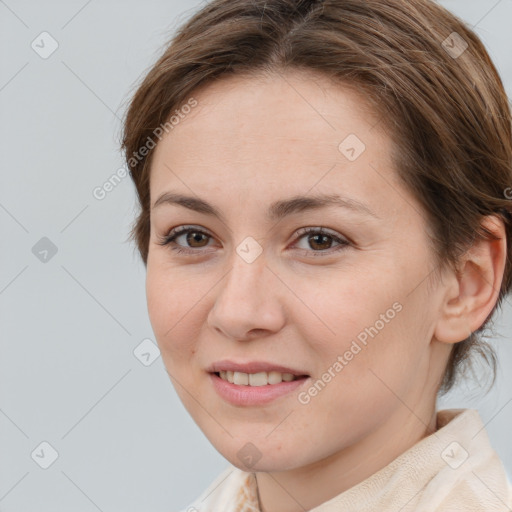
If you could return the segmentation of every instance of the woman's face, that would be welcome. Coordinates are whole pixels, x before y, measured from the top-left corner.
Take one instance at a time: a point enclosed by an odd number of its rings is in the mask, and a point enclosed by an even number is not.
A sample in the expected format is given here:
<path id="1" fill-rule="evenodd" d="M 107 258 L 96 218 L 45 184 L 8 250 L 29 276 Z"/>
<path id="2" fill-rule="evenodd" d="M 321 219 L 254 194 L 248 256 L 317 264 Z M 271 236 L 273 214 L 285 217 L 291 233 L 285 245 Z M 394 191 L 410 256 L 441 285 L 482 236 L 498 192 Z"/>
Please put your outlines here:
<path id="1" fill-rule="evenodd" d="M 266 471 L 299 468 L 342 452 L 367 450 L 371 457 L 378 457 L 379 446 L 399 446 L 407 428 L 424 431 L 432 417 L 437 384 L 448 356 L 448 346 L 433 339 L 443 291 L 431 279 L 434 265 L 419 204 L 398 181 L 391 159 L 391 143 L 384 126 L 355 92 L 314 75 L 296 72 L 261 79 L 232 77 L 200 89 L 194 96 L 198 103 L 156 146 L 151 169 L 151 234 L 147 267 L 147 297 L 150 320 L 167 370 L 185 407 L 218 451 L 239 468 Z M 166 245 L 160 244 L 172 230 L 189 227 Z M 182 201 L 163 200 L 164 193 L 190 197 Z"/>

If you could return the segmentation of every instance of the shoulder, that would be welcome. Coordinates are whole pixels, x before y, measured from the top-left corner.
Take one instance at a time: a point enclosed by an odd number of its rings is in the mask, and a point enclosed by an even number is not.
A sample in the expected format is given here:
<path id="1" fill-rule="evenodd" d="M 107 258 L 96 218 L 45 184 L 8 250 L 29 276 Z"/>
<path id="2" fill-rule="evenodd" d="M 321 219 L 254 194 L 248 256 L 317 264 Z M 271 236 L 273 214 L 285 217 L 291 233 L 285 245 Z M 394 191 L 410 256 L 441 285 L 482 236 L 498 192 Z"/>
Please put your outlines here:
<path id="1" fill-rule="evenodd" d="M 485 463 L 474 467 L 458 479 L 454 473 L 449 474 L 449 470 L 439 473 L 430 483 L 425 490 L 417 510 L 426 512 L 431 510 L 440 511 L 447 510 L 465 512 L 479 512 L 484 510 L 488 512 L 502 512 L 512 510 L 512 485 L 507 480 L 506 474 L 500 460 L 496 456 L 495 460 L 489 460 Z"/>
<path id="2" fill-rule="evenodd" d="M 201 494 L 188 507 L 178 512 L 217 512 L 221 510 L 224 512 L 229 512 L 237 510 L 240 503 L 244 503 L 246 512 L 252 512 L 249 504 L 252 504 L 254 512 L 260 512 L 257 503 L 257 493 L 254 473 L 248 473 L 230 465 L 221 472 Z"/>
<path id="3" fill-rule="evenodd" d="M 480 416 L 476 410 L 467 409 L 465 410 L 446 410 L 439 413 L 441 424 L 446 423 L 445 427 L 438 431 L 434 445 L 441 461 L 436 475 L 429 481 L 423 492 L 417 507 L 417 511 L 448 510 L 469 512 L 484 510 L 488 512 L 512 510 L 512 486 L 508 478 L 504 465 L 492 446 Z"/>

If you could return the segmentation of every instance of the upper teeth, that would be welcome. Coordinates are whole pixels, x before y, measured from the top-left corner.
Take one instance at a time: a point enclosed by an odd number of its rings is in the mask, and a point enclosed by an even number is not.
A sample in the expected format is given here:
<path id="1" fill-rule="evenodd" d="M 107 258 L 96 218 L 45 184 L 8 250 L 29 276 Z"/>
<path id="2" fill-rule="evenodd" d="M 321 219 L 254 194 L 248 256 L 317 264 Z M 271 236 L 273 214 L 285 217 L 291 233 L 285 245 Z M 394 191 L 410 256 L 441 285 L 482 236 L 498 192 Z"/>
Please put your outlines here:
<path id="1" fill-rule="evenodd" d="M 277 384 L 283 381 L 287 382 L 292 381 L 296 378 L 292 373 L 282 373 L 275 371 L 265 372 L 261 372 L 250 374 L 241 372 L 221 371 L 219 373 L 222 379 L 237 385 L 262 386 L 269 384 Z"/>

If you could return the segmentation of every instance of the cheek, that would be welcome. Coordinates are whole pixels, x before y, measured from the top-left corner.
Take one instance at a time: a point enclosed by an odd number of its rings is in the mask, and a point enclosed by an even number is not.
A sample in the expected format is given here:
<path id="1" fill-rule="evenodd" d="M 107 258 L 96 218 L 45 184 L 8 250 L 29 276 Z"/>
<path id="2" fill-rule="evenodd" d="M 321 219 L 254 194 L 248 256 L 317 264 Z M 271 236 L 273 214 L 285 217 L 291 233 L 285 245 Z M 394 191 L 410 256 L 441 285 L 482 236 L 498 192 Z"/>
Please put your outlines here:
<path id="1" fill-rule="evenodd" d="M 402 280 L 388 272 L 387 280 L 382 278 L 383 273 L 374 276 L 368 267 L 364 276 L 351 272 L 323 284 L 322 292 L 311 293 L 312 283 L 298 281 L 295 290 L 299 297 L 305 297 L 304 303 L 308 306 L 296 306 L 292 322 L 296 324 L 308 346 L 308 359 L 315 362 L 315 377 L 337 382 L 340 387 L 346 386 L 354 391 L 354 400 L 365 389 L 372 391 L 376 386 L 382 388 L 378 376 L 400 389 L 420 356 L 423 345 L 421 341 L 425 334 L 421 325 L 411 321 L 417 308 L 407 297 L 408 292 Z M 339 282 L 339 286 L 333 287 L 333 282 Z"/>
<path id="2" fill-rule="evenodd" d="M 190 357 L 195 351 L 195 341 L 198 336 L 198 330 L 201 326 L 198 320 L 201 309 L 201 298 L 204 294 L 203 290 L 198 289 L 174 270 L 166 271 L 154 265 L 148 264 L 146 282 L 146 295 L 148 312 L 153 331 L 165 361 L 169 356 L 172 361 Z"/>
<path id="3" fill-rule="evenodd" d="M 371 276 L 371 268 L 366 268 L 364 276 L 356 268 L 318 279 L 295 279 L 294 291 L 301 301 L 294 301 L 292 314 L 295 322 L 307 332 L 306 340 L 314 340 L 318 351 L 337 352 L 350 349 L 351 341 L 358 339 L 363 343 L 376 329 L 380 333 L 387 331 L 398 315 L 397 310 L 400 306 L 393 306 L 401 296 L 400 289 L 378 276 Z"/>

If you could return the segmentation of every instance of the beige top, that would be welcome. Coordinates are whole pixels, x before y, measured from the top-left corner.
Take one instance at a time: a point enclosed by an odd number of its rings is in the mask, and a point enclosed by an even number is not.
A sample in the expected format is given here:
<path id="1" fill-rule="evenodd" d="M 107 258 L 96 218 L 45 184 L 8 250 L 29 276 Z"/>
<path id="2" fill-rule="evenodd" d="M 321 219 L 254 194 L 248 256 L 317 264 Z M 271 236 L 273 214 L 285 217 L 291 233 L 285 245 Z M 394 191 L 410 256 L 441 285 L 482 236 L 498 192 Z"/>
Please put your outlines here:
<path id="1" fill-rule="evenodd" d="M 355 486 L 314 508 L 310 512 L 478 512 L 512 512 L 512 487 L 507 478 L 504 466 L 491 445 L 478 411 L 473 409 L 451 409 L 437 412 L 437 431 L 423 439 L 383 468 Z M 255 473 L 247 473 L 230 464 L 212 483 L 184 512 L 260 512 Z"/>

